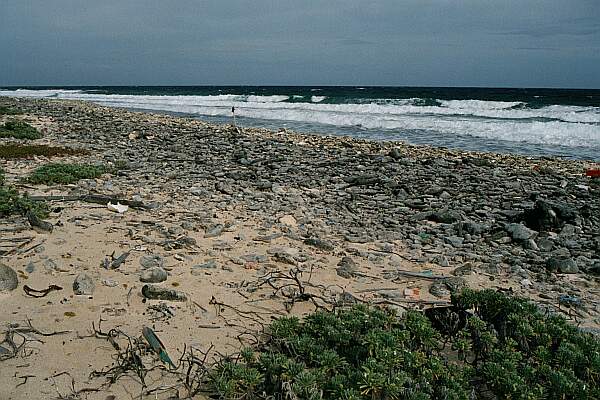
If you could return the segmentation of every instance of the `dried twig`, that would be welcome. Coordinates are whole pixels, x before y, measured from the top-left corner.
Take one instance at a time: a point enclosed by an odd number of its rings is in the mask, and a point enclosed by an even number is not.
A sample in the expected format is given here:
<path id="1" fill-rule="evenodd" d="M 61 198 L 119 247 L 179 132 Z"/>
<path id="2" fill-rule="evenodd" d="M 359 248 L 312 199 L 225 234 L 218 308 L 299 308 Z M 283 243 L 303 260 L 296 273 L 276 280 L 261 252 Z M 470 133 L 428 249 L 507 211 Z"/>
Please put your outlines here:
<path id="1" fill-rule="evenodd" d="M 290 270 L 286 273 L 279 271 L 270 272 L 259 278 L 258 288 L 265 285 L 270 286 L 274 291 L 273 296 L 276 297 L 280 295 L 287 299 L 284 303 L 286 311 L 290 312 L 296 302 L 311 301 L 316 309 L 327 309 L 327 305 L 334 306 L 336 303 L 335 299 L 328 299 L 321 295 L 309 292 L 306 287 L 317 288 L 323 291 L 325 287 L 316 286 L 309 283 L 312 276 L 312 267 L 309 273 L 309 278 L 306 282 L 301 279 L 302 275 L 305 271 L 298 267 Z"/>
<path id="2" fill-rule="evenodd" d="M 33 250 L 44 244 L 46 240 L 44 238 L 41 242 L 26 249 L 21 252 L 20 254 L 24 255 Z"/>
<path id="3" fill-rule="evenodd" d="M 210 305 L 214 305 L 218 316 L 226 309 L 229 309 L 235 312 L 240 317 L 249 319 L 255 322 L 260 325 L 264 324 L 263 323 L 264 319 L 258 312 L 250 311 L 244 311 L 240 310 L 235 307 L 219 301 L 213 296 L 209 302 Z M 226 325 L 232 326 L 231 322 L 226 320 Z"/>
<path id="4" fill-rule="evenodd" d="M 31 237 L 20 244 L 5 252 L 1 255 L 6 256 L 11 255 L 16 252 L 20 249 L 24 247 L 28 244 L 32 242 L 34 239 L 35 238 Z"/>
<path id="5" fill-rule="evenodd" d="M 4 339 L 0 342 L 0 346 L 7 347 L 9 352 L 5 354 L 0 354 L 0 361 L 2 361 L 20 356 L 27 357 L 34 353 L 35 349 L 30 347 L 29 344 L 35 342 L 42 344 L 44 344 L 44 342 L 33 335 L 45 336 L 44 337 L 69 333 L 70 331 L 43 332 L 33 327 L 30 319 L 27 319 L 27 326 L 21 326 L 18 324 L 10 324 L 5 334 Z"/>
<path id="6" fill-rule="evenodd" d="M 23 379 L 23 382 L 21 382 L 15 386 L 15 388 L 26 384 L 28 380 L 28 378 L 32 378 L 36 376 L 34 375 L 30 375 L 16 376 L 16 372 L 15 374 L 15 378 L 22 379 Z"/>
<path id="7" fill-rule="evenodd" d="M 184 371 L 184 386 L 187 391 L 190 398 L 192 398 L 201 392 L 204 386 L 204 383 L 212 367 L 207 361 L 210 354 L 214 347 L 211 343 L 209 348 L 204 352 L 198 349 L 190 348 L 189 352 L 184 352 L 183 358 L 180 360 Z"/>
<path id="8" fill-rule="evenodd" d="M 41 298 L 46 296 L 53 291 L 59 291 L 63 289 L 63 288 L 57 285 L 50 285 L 48 288 L 41 290 L 34 289 L 27 285 L 24 285 L 23 288 L 25 294 L 31 297 L 37 298 Z"/>
<path id="9" fill-rule="evenodd" d="M 97 392 L 101 390 L 101 387 L 97 388 L 83 388 L 76 391 L 75 384 L 75 380 L 67 371 L 63 371 L 49 377 L 58 395 L 58 400 L 76 400 L 81 399 L 81 394 L 92 392 Z M 70 385 L 69 389 L 71 393 L 67 395 L 63 395 L 58 389 L 55 379 L 64 375 L 68 376 L 70 379 Z"/>

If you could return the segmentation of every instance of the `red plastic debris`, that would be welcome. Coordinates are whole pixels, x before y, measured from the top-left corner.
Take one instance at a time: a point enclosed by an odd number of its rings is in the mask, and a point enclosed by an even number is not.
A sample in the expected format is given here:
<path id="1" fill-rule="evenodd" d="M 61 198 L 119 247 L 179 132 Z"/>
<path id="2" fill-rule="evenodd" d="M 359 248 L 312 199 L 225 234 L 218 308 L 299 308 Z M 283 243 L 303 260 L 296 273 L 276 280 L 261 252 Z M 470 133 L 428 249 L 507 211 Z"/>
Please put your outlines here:
<path id="1" fill-rule="evenodd" d="M 599 178 L 600 176 L 600 169 L 587 169 L 586 172 L 586 176 L 590 177 Z"/>

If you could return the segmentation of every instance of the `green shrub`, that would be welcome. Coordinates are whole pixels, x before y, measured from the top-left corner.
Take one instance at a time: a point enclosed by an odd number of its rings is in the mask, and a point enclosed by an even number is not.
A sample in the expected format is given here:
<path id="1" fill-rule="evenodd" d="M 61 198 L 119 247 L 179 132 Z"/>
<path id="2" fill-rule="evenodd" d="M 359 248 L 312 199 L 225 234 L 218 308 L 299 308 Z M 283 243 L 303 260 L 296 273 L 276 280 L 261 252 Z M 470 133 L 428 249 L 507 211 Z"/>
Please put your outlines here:
<path id="1" fill-rule="evenodd" d="M 75 164 L 53 163 L 44 165 L 36 169 L 26 180 L 28 182 L 34 184 L 68 184 L 76 182 L 81 179 L 88 179 L 97 178 L 107 171 L 105 167 L 101 166 L 82 164 Z"/>
<path id="2" fill-rule="evenodd" d="M 8 137 L 18 139 L 25 139 L 32 140 L 39 139 L 43 137 L 41 133 L 35 128 L 27 123 L 23 121 L 15 120 L 10 120 L 5 122 L 4 126 L 0 128 L 0 137 Z"/>
<path id="3" fill-rule="evenodd" d="M 213 369 L 208 380 L 209 390 L 222 399 L 285 398 L 312 399 L 458 399 L 485 398 L 530 399 L 587 399 L 600 398 L 600 343 L 598 339 L 568 324 L 562 317 L 544 315 L 532 303 L 489 290 L 478 292 L 468 290 L 453 297 L 453 306 L 424 313 L 409 311 L 400 319 L 394 312 L 361 305 L 332 312 L 320 311 L 307 316 L 302 321 L 295 317 L 279 318 L 268 328 L 266 338 L 259 346 L 245 349 L 237 356 L 224 359 Z"/>
<path id="4" fill-rule="evenodd" d="M 4 106 L 0 106 L 0 115 L 14 115 L 21 114 L 23 113 L 19 110 L 11 107 Z"/>
<path id="5" fill-rule="evenodd" d="M 5 180 L 5 176 L 4 171 L 2 167 L 0 167 L 0 187 L 4 185 Z"/>
<path id="6" fill-rule="evenodd" d="M 0 186 L 0 217 L 4 217 L 15 214 L 26 215 L 30 210 L 40 218 L 45 218 L 48 214 L 48 209 L 46 204 L 42 202 L 33 201 L 26 196 L 21 195 L 13 188 L 5 186 Z"/>
<path id="7" fill-rule="evenodd" d="M 404 319 L 399 319 L 393 312 L 362 306 L 358 306 L 351 309 L 334 312 L 317 312 L 308 316 L 302 322 L 294 317 L 280 319 L 271 324 L 269 342 L 255 350 L 245 349 L 240 358 L 225 360 L 217 367 L 212 376 L 212 388 L 222 398 L 262 398 L 287 392 L 291 398 L 314 399 L 383 399 L 406 398 L 469 398 L 469 369 L 449 368 L 447 362 L 436 353 L 441 344 L 439 332 L 435 331 L 423 314 L 411 311 Z"/>
<path id="8" fill-rule="evenodd" d="M 10 143 L 12 144 L 0 145 L 0 158 L 9 159 L 22 158 L 26 158 L 34 156 L 42 156 L 49 157 L 67 155 L 71 155 L 88 154 L 88 152 L 84 150 L 50 146 L 44 145 L 20 145 Z"/>
<path id="9" fill-rule="evenodd" d="M 596 336 L 582 332 L 560 316 L 543 314 L 534 304 L 524 299 L 506 296 L 493 290 L 475 291 L 467 290 L 453 298 L 453 302 L 462 309 L 473 309 L 474 315 L 469 319 L 470 326 L 466 328 L 473 346 L 472 359 L 478 374 L 500 398 L 545 398 L 560 399 L 575 398 L 579 399 L 592 398 L 600 398 L 600 342 Z"/>

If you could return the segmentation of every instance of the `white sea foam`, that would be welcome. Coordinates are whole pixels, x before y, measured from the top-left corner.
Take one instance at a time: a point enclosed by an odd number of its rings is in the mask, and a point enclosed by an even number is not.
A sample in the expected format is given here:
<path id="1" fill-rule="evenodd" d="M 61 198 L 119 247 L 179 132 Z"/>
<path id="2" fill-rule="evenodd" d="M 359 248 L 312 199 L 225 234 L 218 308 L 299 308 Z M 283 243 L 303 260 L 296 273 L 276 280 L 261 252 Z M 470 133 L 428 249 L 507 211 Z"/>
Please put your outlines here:
<path id="1" fill-rule="evenodd" d="M 250 102 L 269 103 L 273 102 L 274 103 L 281 102 L 285 101 L 289 99 L 289 96 L 285 95 L 273 95 L 269 96 L 247 96 L 246 101 Z M 239 96 L 237 97 L 242 97 L 243 99 L 243 96 Z"/>
<path id="2" fill-rule="evenodd" d="M 508 109 L 515 106 L 523 104 L 522 102 L 513 102 L 493 101 L 471 100 L 440 100 L 441 105 L 450 109 L 465 110 L 479 110 L 502 109 Z"/>
<path id="3" fill-rule="evenodd" d="M 322 102 L 322 101 L 326 99 L 326 96 L 311 96 L 311 102 L 316 103 Z"/>
<path id="4" fill-rule="evenodd" d="M 20 97 L 33 97 L 37 98 L 42 97 L 57 97 L 63 95 L 68 95 L 82 92 L 79 90 L 51 89 L 36 90 L 24 89 L 18 89 L 14 91 L 8 91 L 0 90 L 0 95 L 4 95 L 8 96 L 12 95 Z"/>
<path id="5" fill-rule="evenodd" d="M 237 115 L 243 117 L 306 123 L 315 123 L 346 127 L 358 127 L 366 129 L 391 130 L 433 131 L 447 135 L 466 135 L 488 139 L 538 144 L 577 147 L 600 147 L 600 108 L 556 105 L 536 109 L 518 108 L 522 103 L 473 100 L 441 100 L 439 106 L 418 106 L 419 99 L 379 99 L 375 102 L 356 104 L 332 104 L 316 102 L 325 96 L 311 96 L 311 102 L 285 102 L 292 96 L 280 95 L 266 96 L 225 94 L 208 96 L 166 96 L 126 95 L 87 93 L 75 90 L 0 90 L 0 96 L 50 97 L 85 100 L 108 106 L 135 108 L 213 116 L 230 116 L 231 107 L 235 106 Z"/>

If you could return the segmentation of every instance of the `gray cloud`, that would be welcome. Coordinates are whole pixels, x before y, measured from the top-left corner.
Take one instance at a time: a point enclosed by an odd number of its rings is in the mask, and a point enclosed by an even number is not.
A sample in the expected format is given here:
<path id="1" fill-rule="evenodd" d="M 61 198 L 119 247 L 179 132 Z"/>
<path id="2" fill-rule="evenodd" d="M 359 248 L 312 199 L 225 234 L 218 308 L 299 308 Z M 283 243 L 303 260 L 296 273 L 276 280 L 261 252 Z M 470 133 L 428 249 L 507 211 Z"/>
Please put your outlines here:
<path id="1" fill-rule="evenodd" d="M 600 3 L 594 0 L 385 0 L 378 1 L 360 0 L 240 0 L 218 1 L 186 0 L 105 0 L 94 2 L 75 0 L 3 0 L 0 4 L 0 85 L 190 84 L 326 84 L 532 86 L 600 87 L 600 76 L 596 71 L 600 61 Z"/>

